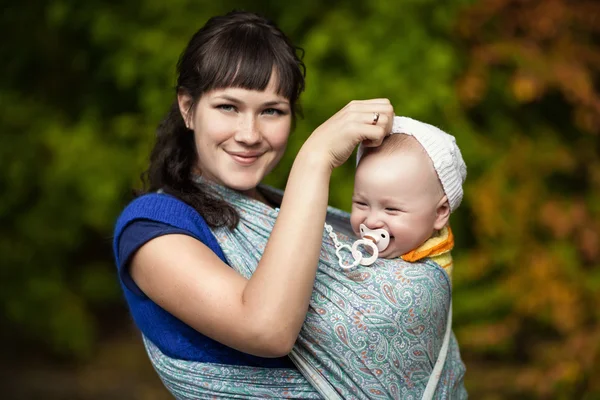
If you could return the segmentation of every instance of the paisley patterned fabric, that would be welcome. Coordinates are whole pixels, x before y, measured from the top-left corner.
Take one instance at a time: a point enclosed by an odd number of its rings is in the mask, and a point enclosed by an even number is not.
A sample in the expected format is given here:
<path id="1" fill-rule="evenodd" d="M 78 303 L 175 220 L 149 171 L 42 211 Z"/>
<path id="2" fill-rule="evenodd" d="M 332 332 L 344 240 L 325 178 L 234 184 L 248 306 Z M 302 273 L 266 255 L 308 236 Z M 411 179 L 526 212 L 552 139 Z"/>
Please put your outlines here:
<path id="1" fill-rule="evenodd" d="M 148 339 L 144 337 L 144 343 L 148 354 L 153 365 L 167 389 L 179 400 L 220 399 L 323 399 L 298 370 L 279 368 L 266 368 L 204 363 L 174 359 L 165 355 Z"/>
<path id="2" fill-rule="evenodd" d="M 225 365 L 174 359 L 164 354 L 148 339 L 144 338 L 145 346 L 154 367 L 165 385 L 177 399 L 421 399 L 431 375 L 437 377 L 437 373 L 432 374 L 443 341 L 451 299 L 450 280 L 440 266 L 430 261 L 410 263 L 400 260 L 379 260 L 370 267 L 361 267 L 349 273 L 340 271 L 332 239 L 324 232 L 319 264 L 309 309 L 298 339 L 290 355 L 299 370 Z M 239 211 L 241 219 L 238 227 L 232 231 L 225 228 L 212 230 L 231 266 L 246 277 L 251 276 L 263 252 L 277 216 L 277 210 L 217 185 L 216 190 Z M 467 397 L 463 384 L 464 368 L 455 338 L 451 335 L 447 355 L 433 399 L 463 399 Z M 342 232 L 348 225 L 348 214 L 333 208 L 328 208 L 328 221 L 334 228 L 341 242 L 352 242 Z M 281 196 L 280 192 L 268 188 L 270 195 Z"/>
<path id="3" fill-rule="evenodd" d="M 448 276 L 440 266 L 431 261 L 409 263 L 399 259 L 389 260 L 380 259 L 370 267 L 361 267 L 351 272 L 340 271 L 333 241 L 324 230 L 320 259 L 309 310 L 295 347 L 290 356 L 300 370 L 325 398 L 366 399 L 421 399 L 442 344 L 451 300 L 451 289 Z M 216 190 L 238 210 L 241 218 L 238 227 L 232 231 L 225 227 L 213 231 L 231 266 L 245 277 L 250 277 L 258 264 L 276 219 L 278 211 L 226 188 L 215 185 Z M 455 338 L 452 334 L 446 361 L 434 397 L 438 399 L 462 399 L 467 397 L 463 384 L 464 368 Z M 348 214 L 330 207 L 327 215 L 339 221 L 349 220 Z M 351 239 L 337 231 L 339 241 L 349 243 Z"/>

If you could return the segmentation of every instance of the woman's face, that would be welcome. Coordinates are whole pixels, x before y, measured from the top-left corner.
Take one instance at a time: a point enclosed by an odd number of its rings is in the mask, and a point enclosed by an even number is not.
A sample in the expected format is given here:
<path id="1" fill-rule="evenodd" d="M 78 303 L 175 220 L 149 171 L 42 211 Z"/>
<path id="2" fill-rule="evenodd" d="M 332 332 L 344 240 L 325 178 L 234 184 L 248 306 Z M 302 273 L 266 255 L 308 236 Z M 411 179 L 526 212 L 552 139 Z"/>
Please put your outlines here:
<path id="1" fill-rule="evenodd" d="M 291 127 L 292 115 L 289 100 L 276 93 L 277 76 L 274 72 L 265 91 L 257 91 L 238 88 L 230 88 L 214 90 L 203 94 L 199 100 L 192 115 L 186 115 L 189 98 L 179 96 L 180 108 L 188 125 L 194 132 L 198 158 L 198 169 L 203 177 L 230 188 L 247 194 L 252 197 L 256 196 L 255 188 L 280 160 L 285 150 Z"/>

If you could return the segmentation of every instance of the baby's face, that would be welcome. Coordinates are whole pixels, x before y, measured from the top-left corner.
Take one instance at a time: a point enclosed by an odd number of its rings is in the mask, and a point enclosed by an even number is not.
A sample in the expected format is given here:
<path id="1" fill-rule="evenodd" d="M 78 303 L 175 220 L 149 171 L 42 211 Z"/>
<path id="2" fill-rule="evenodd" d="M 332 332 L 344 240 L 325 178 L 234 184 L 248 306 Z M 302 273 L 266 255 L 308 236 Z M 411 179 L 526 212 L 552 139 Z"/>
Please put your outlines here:
<path id="1" fill-rule="evenodd" d="M 438 219 L 438 206 L 442 198 L 433 166 L 425 154 L 413 151 L 402 151 L 389 154 L 372 153 L 364 156 L 356 170 L 354 190 L 352 201 L 351 224 L 356 235 L 360 236 L 360 223 L 372 230 L 382 228 L 390 234 L 390 245 L 378 256 L 385 258 L 396 258 L 418 247 L 431 236 L 435 229 L 440 229 Z"/>

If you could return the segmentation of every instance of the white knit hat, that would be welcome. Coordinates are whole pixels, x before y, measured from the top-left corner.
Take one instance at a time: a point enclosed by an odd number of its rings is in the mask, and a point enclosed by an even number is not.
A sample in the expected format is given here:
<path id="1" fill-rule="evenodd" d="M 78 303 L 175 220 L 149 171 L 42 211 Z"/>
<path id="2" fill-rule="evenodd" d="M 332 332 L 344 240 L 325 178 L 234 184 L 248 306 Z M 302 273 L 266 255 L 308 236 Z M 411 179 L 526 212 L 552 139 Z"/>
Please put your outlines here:
<path id="1" fill-rule="evenodd" d="M 444 191 L 447 197 L 451 211 L 455 211 L 459 206 L 463 197 L 463 192 L 462 185 L 466 179 L 467 169 L 459 148 L 453 135 L 448 134 L 434 126 L 411 118 L 395 116 L 393 122 L 392 133 L 411 135 L 419 142 L 431 159 Z M 364 151 L 361 144 L 358 149 L 357 158 L 357 164 L 360 159 Z"/>

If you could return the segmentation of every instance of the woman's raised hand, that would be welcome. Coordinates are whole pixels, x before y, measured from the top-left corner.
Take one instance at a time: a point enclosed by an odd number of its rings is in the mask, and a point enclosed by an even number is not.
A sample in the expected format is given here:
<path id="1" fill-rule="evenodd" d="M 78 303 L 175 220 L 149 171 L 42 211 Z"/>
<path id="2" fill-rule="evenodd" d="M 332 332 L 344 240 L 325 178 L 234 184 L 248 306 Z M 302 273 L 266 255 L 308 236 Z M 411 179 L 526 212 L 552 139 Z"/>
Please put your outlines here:
<path id="1" fill-rule="evenodd" d="M 379 146 L 385 137 L 391 132 L 394 113 L 392 105 L 388 99 L 369 99 L 371 100 L 352 101 L 316 129 L 302 147 L 302 151 L 310 151 L 313 155 L 321 153 L 332 169 L 342 164 L 349 158 L 353 151 L 361 142 L 367 147 Z"/>

